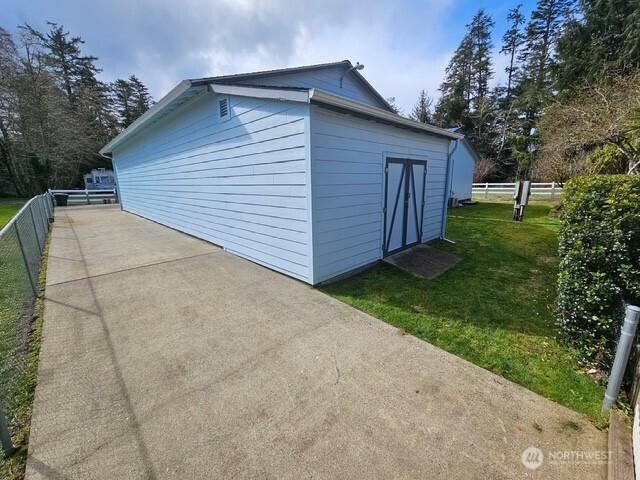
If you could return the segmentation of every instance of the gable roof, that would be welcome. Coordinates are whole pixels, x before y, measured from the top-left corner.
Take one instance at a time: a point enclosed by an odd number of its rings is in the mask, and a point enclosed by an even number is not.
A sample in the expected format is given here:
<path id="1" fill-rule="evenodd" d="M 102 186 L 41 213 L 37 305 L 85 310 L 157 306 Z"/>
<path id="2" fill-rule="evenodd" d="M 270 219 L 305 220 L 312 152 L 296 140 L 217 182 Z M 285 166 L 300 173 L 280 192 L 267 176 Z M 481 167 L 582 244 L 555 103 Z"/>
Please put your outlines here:
<path id="1" fill-rule="evenodd" d="M 374 107 L 314 88 L 279 87 L 229 84 L 210 82 L 208 78 L 184 80 L 100 150 L 101 155 L 109 157 L 116 147 L 129 139 L 142 130 L 154 124 L 196 96 L 208 90 L 215 93 L 276 100 L 318 104 L 364 117 L 376 120 L 380 122 L 452 139 L 464 139 L 462 134 L 412 120 L 381 108 Z"/>
<path id="2" fill-rule="evenodd" d="M 370 93 L 388 110 L 393 112 L 392 108 L 386 100 L 365 78 L 359 71 L 353 68 L 353 64 L 348 60 L 294 67 L 252 72 L 195 79 L 190 80 L 194 82 L 219 83 L 232 84 L 236 82 L 274 76 L 305 72 L 339 67 L 343 68 L 345 72 L 350 71 L 366 90 Z"/>
<path id="3" fill-rule="evenodd" d="M 454 127 L 452 128 L 448 128 L 445 130 L 462 135 L 461 141 L 466 147 L 473 157 L 475 162 L 478 163 L 481 159 L 481 157 L 474 145 L 462 132 L 462 128 L 458 127 Z"/>

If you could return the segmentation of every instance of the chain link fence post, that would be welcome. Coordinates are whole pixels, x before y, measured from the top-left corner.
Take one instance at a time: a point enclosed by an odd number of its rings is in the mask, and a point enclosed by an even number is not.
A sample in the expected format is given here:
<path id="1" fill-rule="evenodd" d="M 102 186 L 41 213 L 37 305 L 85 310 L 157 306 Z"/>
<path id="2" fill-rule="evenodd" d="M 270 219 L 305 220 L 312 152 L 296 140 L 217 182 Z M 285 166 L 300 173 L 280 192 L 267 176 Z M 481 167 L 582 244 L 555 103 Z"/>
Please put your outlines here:
<path id="1" fill-rule="evenodd" d="M 47 193 L 43 194 L 44 202 L 45 207 L 47 216 L 48 223 L 52 222 L 53 215 L 52 208 L 49 199 L 49 195 L 50 194 Z"/>
<path id="2" fill-rule="evenodd" d="M 37 235 L 37 230 L 35 217 L 33 211 L 32 205 L 30 205 L 29 208 L 30 214 L 32 221 L 33 227 L 38 239 L 38 245 L 41 255 L 43 252 L 43 246 L 39 235 Z"/>
<path id="3" fill-rule="evenodd" d="M 42 232 L 42 241 L 41 250 L 43 250 L 48 230 L 48 222 L 45 217 L 44 208 L 42 200 L 42 195 L 36 197 L 36 203 L 39 213 L 38 217 L 42 226 L 43 231 Z"/>
<path id="4" fill-rule="evenodd" d="M 32 274 L 31 269 L 26 252 L 25 246 L 23 238 L 20 233 L 20 229 L 18 228 L 17 223 L 13 225 L 16 235 L 22 256 L 26 269 L 30 284 L 34 295 L 37 295 L 37 288 Z"/>

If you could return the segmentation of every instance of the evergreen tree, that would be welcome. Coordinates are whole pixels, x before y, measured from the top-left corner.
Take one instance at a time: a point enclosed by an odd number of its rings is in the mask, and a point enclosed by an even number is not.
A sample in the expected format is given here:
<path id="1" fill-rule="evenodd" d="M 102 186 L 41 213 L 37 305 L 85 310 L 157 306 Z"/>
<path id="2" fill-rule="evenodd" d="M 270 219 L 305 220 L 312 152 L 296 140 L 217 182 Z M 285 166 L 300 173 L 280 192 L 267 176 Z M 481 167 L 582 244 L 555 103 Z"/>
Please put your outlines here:
<path id="1" fill-rule="evenodd" d="M 467 31 L 445 71 L 446 77 L 440 88 L 442 95 L 436 107 L 436 121 L 439 125 L 447 127 L 456 126 L 461 127 L 466 135 L 482 134 L 487 126 L 475 124 L 481 117 L 483 122 L 487 118 L 484 114 L 490 102 L 488 81 L 493 77 L 492 63 L 490 54 L 492 46 L 491 37 L 491 30 L 494 24 L 493 20 L 481 9 L 476 13 L 471 22 L 467 27 Z M 482 110 L 483 115 L 477 115 Z"/>
<path id="2" fill-rule="evenodd" d="M 393 97 L 389 97 L 385 98 L 385 100 L 395 114 L 401 115 L 402 113 L 400 108 L 396 103 L 396 97 L 391 96 Z"/>
<path id="3" fill-rule="evenodd" d="M 471 70 L 472 83 L 471 88 L 472 101 L 474 110 L 479 110 L 484 107 L 489 91 L 488 82 L 492 78 L 494 73 L 492 68 L 491 51 L 492 47 L 491 34 L 491 30 L 494 25 L 494 21 L 485 13 L 483 9 L 480 9 L 473 18 L 469 27 L 469 33 L 472 43 Z"/>
<path id="4" fill-rule="evenodd" d="M 153 100 L 148 89 L 134 74 L 129 77 L 129 82 L 132 88 L 134 104 L 134 113 L 136 114 L 136 118 L 146 112 L 153 104 Z"/>
<path id="5" fill-rule="evenodd" d="M 141 115 L 147 111 L 153 103 L 152 98 L 147 88 L 135 75 L 131 75 L 127 80 L 119 79 L 112 83 L 111 88 L 111 92 L 114 105 L 121 127 L 126 128 L 132 123 Z"/>
<path id="6" fill-rule="evenodd" d="M 444 127 L 463 126 L 468 123 L 468 116 L 470 108 L 472 77 L 473 42 L 469 34 L 467 33 L 456 50 L 445 71 L 445 79 L 440 87 L 441 96 L 436 107 L 436 123 Z"/>
<path id="7" fill-rule="evenodd" d="M 427 94 L 425 90 L 421 90 L 419 97 L 409 117 L 422 123 L 432 123 L 432 116 L 431 112 L 433 101 L 433 99 Z"/>
<path id="8" fill-rule="evenodd" d="M 119 123 L 124 129 L 136 119 L 132 113 L 133 109 L 133 92 L 130 83 L 124 79 L 118 79 L 111 84 L 112 99 L 115 111 L 118 117 Z"/>
<path id="9" fill-rule="evenodd" d="M 514 117 L 513 104 L 513 93 L 514 81 L 519 69 L 518 56 L 523 45 L 525 37 L 523 30 L 525 18 L 521 11 L 522 5 L 520 4 L 508 11 L 507 20 L 508 27 L 502 39 L 502 46 L 500 52 L 508 58 L 508 64 L 505 69 L 507 76 L 507 87 L 497 87 L 495 94 L 497 102 L 496 126 L 500 132 L 497 143 L 496 152 L 496 165 L 500 172 L 506 175 L 512 175 L 514 160 L 509 149 L 508 138 L 513 135 L 510 129 L 513 123 L 517 123 L 517 113 Z"/>
<path id="10" fill-rule="evenodd" d="M 544 107 L 554 95 L 553 88 L 557 63 L 556 51 L 559 40 L 565 31 L 566 25 L 571 22 L 575 0 L 538 0 L 526 29 L 524 45 L 519 54 L 518 59 L 521 64 L 517 71 L 516 82 L 511 93 L 512 97 L 510 123 L 507 134 L 511 149 L 510 154 L 516 168 L 515 176 L 526 175 L 535 159 L 538 139 L 536 125 Z"/>
<path id="11" fill-rule="evenodd" d="M 565 24 L 571 17 L 574 5 L 574 0 L 539 0 L 536 9 L 532 12 L 530 21 L 526 30 L 525 47 L 521 55 L 521 59 L 524 65 L 521 86 L 529 90 L 526 95 L 528 116 L 532 117 L 538 114 L 544 102 L 550 96 L 555 64 L 555 50 L 559 39 L 563 33 Z"/>
<path id="12" fill-rule="evenodd" d="M 613 75 L 634 73 L 640 66 L 640 0 L 586 0 L 581 3 L 581 9 L 577 18 L 568 23 L 566 34 L 558 41 L 558 52 L 559 62 L 556 85 L 559 91 L 570 93 L 586 83 L 591 84 L 611 79 Z"/>
<path id="13" fill-rule="evenodd" d="M 64 27 L 52 22 L 48 22 L 50 30 L 45 33 L 39 32 L 26 23 L 22 28 L 28 32 L 33 38 L 38 39 L 43 51 L 45 61 L 59 80 L 69 100 L 73 104 L 80 89 L 94 87 L 99 83 L 95 76 L 101 71 L 94 65 L 98 57 L 83 55 L 80 49 L 85 42 L 79 37 L 75 37 L 64 31 Z"/>
<path id="14" fill-rule="evenodd" d="M 508 24 L 508 28 L 503 37 L 502 47 L 500 52 L 508 57 L 509 63 L 505 70 L 507 74 L 507 84 L 505 97 L 506 103 L 510 102 L 511 98 L 513 82 L 518 67 L 516 61 L 521 47 L 522 47 L 525 37 L 522 27 L 524 23 L 525 18 L 521 11 L 522 5 L 521 3 L 514 8 L 508 11 L 507 20 Z"/>

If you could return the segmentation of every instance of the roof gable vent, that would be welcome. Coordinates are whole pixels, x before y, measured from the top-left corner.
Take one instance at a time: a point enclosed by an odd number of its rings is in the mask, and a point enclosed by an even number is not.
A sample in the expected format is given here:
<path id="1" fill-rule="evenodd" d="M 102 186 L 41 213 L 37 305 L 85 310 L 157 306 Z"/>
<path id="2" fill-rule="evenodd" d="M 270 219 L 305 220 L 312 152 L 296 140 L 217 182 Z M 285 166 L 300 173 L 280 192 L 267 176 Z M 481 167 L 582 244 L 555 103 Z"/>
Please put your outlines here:
<path id="1" fill-rule="evenodd" d="M 219 116 L 221 120 L 224 119 L 228 118 L 230 115 L 229 101 L 228 97 L 224 97 L 220 99 L 219 99 L 218 103 L 219 111 Z"/>

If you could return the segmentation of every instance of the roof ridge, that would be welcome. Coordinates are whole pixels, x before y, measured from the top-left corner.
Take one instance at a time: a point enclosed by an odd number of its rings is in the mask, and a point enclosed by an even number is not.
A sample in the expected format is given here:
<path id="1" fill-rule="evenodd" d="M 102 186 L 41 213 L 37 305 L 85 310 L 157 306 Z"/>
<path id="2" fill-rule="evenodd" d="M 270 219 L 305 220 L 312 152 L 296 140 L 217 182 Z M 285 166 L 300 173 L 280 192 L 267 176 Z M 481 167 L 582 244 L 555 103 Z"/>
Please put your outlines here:
<path id="1" fill-rule="evenodd" d="M 317 69 L 343 65 L 348 66 L 353 66 L 350 60 L 345 59 L 340 61 L 331 62 L 314 64 L 291 67 L 286 67 L 274 69 L 240 73 L 207 77 L 192 79 L 189 81 L 197 82 L 236 78 L 240 77 L 268 75 L 291 72 L 313 69 Z"/>

